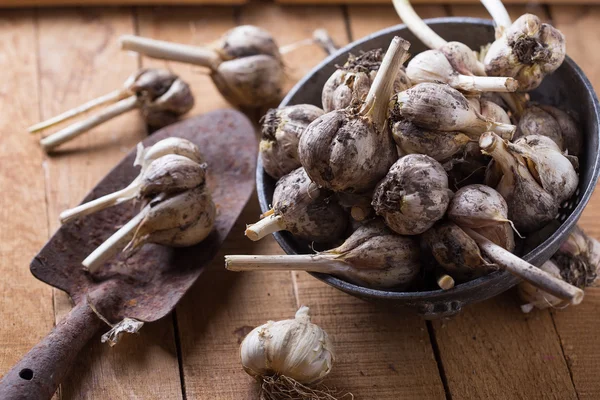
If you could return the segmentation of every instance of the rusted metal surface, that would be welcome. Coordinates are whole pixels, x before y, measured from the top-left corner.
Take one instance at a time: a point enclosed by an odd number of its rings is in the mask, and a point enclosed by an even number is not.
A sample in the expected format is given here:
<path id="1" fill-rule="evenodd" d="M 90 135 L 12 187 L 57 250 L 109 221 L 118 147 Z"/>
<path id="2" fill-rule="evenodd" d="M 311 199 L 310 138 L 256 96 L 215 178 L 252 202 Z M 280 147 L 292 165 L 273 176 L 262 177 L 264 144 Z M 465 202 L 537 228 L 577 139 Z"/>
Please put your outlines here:
<path id="1" fill-rule="evenodd" d="M 217 209 L 215 228 L 209 237 L 198 245 L 186 248 L 172 248 L 148 243 L 136 254 L 129 258 L 119 257 L 107 263 L 98 274 L 93 277 L 83 270 L 81 263 L 93 250 L 137 213 L 139 205 L 125 204 L 110 208 L 89 216 L 79 218 L 61 227 L 33 260 L 30 271 L 39 279 L 68 293 L 77 305 L 65 320 L 53 330 L 47 338 L 31 350 L 0 382 L 0 399 L 42 399 L 51 397 L 70 364 L 63 361 L 68 354 L 70 360 L 100 327 L 97 317 L 91 316 L 86 301 L 91 301 L 107 319 L 116 322 L 127 316 L 146 322 L 156 321 L 169 313 L 202 272 L 203 266 L 214 256 L 240 214 L 253 191 L 257 146 L 257 139 L 250 121 L 241 113 L 233 110 L 219 110 L 160 129 L 142 143 L 147 147 L 171 135 L 186 138 L 198 145 L 208 164 L 207 184 L 211 190 Z M 136 154 L 134 149 L 84 198 L 83 203 L 125 187 L 139 174 L 139 167 L 132 166 Z M 70 337 L 74 340 L 55 340 L 59 337 Z"/>

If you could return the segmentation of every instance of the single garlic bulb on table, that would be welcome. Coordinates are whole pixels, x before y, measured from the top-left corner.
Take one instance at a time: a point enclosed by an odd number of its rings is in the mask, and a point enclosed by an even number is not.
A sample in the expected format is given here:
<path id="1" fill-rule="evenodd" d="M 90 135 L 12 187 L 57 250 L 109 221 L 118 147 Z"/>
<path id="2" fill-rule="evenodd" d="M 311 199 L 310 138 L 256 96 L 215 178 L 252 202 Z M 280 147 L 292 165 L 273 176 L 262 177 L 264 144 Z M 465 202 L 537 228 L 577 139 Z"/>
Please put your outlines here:
<path id="1" fill-rule="evenodd" d="M 243 107 L 255 108 L 271 104 L 280 100 L 284 78 L 283 65 L 279 49 L 269 33 L 257 27 L 251 26 L 241 26 L 228 31 L 220 40 L 206 47 L 191 46 L 128 35 L 123 35 L 120 39 L 121 47 L 126 50 L 130 50 L 155 58 L 171 60 L 203 66 L 210 69 L 213 82 L 224 97 L 233 105 Z"/>
<path id="2" fill-rule="evenodd" d="M 459 74 L 452 66 L 442 51 L 436 50 L 428 50 L 414 56 L 407 65 L 406 72 L 408 77 L 413 84 L 428 82 L 445 83 L 456 89 L 468 92 L 479 92 L 483 91 L 502 92 L 515 92 L 518 88 L 518 83 L 515 79 L 506 77 L 487 77 Z"/>
<path id="3" fill-rule="evenodd" d="M 282 178 L 277 182 L 273 197 L 273 207 L 262 220 L 248 226 L 245 233 L 248 238 L 254 241 L 261 239 L 271 233 L 282 230 L 290 231 L 294 236 L 311 242 L 324 243 L 335 243 L 341 238 L 347 226 L 348 216 L 336 201 L 332 193 L 313 184 L 303 168 L 298 168 Z"/>
<path id="4" fill-rule="evenodd" d="M 141 166 L 140 174 L 125 188 L 64 211 L 60 215 L 60 221 L 64 224 L 76 218 L 91 214 L 112 206 L 120 204 L 137 198 L 142 199 L 148 196 L 152 196 L 160 192 L 170 193 L 192 188 L 204 182 L 205 176 L 205 165 L 202 165 L 203 158 L 197 146 L 186 139 L 172 137 L 160 141 L 150 147 L 145 149 L 141 143 L 138 146 L 136 158 L 133 164 Z"/>
<path id="5" fill-rule="evenodd" d="M 383 53 L 381 49 L 376 49 L 365 52 L 358 56 L 350 54 L 347 61 L 342 67 L 337 69 L 325 83 L 322 92 L 322 102 L 325 112 L 347 108 L 354 104 L 359 103 L 365 100 L 383 60 Z M 412 85 L 404 70 L 398 69 L 394 84 L 394 92 L 401 91 L 407 89 Z"/>
<path id="6" fill-rule="evenodd" d="M 404 290 L 416 279 L 420 269 L 419 248 L 417 240 L 410 237 L 398 235 L 389 230 L 380 219 L 374 219 L 359 226 L 345 242 L 337 248 L 311 255 L 274 255 L 270 256 L 242 255 L 230 255 L 225 257 L 226 268 L 235 271 L 266 271 L 291 270 L 317 272 L 336 276 L 358 285 L 378 289 Z"/>
<path id="7" fill-rule="evenodd" d="M 246 373 L 258 380 L 261 384 L 261 391 L 265 392 L 272 398 L 281 395 L 284 390 L 287 398 L 298 390 L 298 384 L 304 389 L 308 386 L 313 386 L 319 383 L 329 375 L 335 361 L 335 352 L 330 338 L 322 328 L 311 322 L 308 307 L 302 306 L 296 313 L 293 319 L 277 321 L 270 321 L 254 329 L 245 337 L 240 346 L 241 363 Z"/>
<path id="8" fill-rule="evenodd" d="M 550 24 L 542 23 L 537 16 L 530 14 L 525 14 L 520 17 L 506 30 L 502 36 L 492 43 L 485 56 L 483 61 L 487 75 L 494 76 L 506 76 L 515 78 L 519 83 L 519 91 L 527 92 L 537 88 L 545 77 L 556 70 L 563 63 L 566 53 L 566 47 L 564 35 Z"/>
<path id="9" fill-rule="evenodd" d="M 423 128 L 442 131 L 457 131 L 477 136 L 484 132 L 492 131 L 510 140 L 517 127 L 511 125 L 497 122 L 481 115 L 461 93 L 448 85 L 432 83 L 420 83 L 407 90 L 396 94 L 390 103 L 390 113 L 397 119 L 404 118 Z"/>
<path id="10" fill-rule="evenodd" d="M 100 97 L 71 110 L 29 128 L 30 133 L 37 132 L 74 117 L 101 105 L 110 104 L 103 110 L 97 114 L 68 126 L 40 140 L 43 149 L 48 152 L 89 130 L 105 122 L 122 114 L 137 108 L 148 125 L 154 128 L 159 128 L 173 123 L 190 110 L 194 104 L 194 99 L 188 84 L 169 71 L 161 69 L 141 69 L 130 76 L 126 81 L 123 88 Z"/>
<path id="11" fill-rule="evenodd" d="M 377 181 L 383 177 L 399 155 L 387 128 L 387 114 L 388 102 L 393 90 L 394 77 L 407 56 L 409 43 L 399 37 L 395 37 L 389 47 L 364 104 L 330 112 L 313 121 L 306 129 L 300 138 L 299 149 L 300 162 L 309 176 L 318 186 L 334 191 L 342 191 L 354 193 L 361 193 L 373 188 Z"/>
<path id="12" fill-rule="evenodd" d="M 373 196 L 372 205 L 377 215 L 382 216 L 389 227 L 394 231 L 403 235 L 417 235 L 423 233 L 444 216 L 452 194 L 448 187 L 448 178 L 445 171 L 439 162 L 428 156 L 419 154 L 411 154 L 401 158 L 392 166 L 387 174 L 376 186 Z"/>
<path id="13" fill-rule="evenodd" d="M 259 148 L 264 170 L 268 174 L 273 178 L 278 179 L 301 166 L 298 154 L 298 145 L 300 137 L 308 125 L 323 114 L 323 110 L 315 106 L 308 104 L 302 104 L 300 105 L 294 105 L 276 109 L 270 109 L 264 117 L 262 123 L 262 137 Z"/>

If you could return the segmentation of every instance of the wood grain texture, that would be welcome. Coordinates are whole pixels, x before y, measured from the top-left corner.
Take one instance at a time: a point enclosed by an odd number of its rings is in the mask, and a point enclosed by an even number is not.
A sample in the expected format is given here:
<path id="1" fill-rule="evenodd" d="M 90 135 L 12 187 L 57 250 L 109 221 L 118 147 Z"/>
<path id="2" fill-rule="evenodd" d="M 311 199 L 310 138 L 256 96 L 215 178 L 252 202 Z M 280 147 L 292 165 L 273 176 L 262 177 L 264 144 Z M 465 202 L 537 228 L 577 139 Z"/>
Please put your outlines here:
<path id="1" fill-rule="evenodd" d="M 92 9 L 81 10 L 43 10 L 39 12 L 39 40 L 41 88 L 40 97 L 42 118 L 47 118 L 90 99 L 120 87 L 126 78 L 138 68 L 137 59 L 119 50 L 116 40 L 119 35 L 133 32 L 131 9 Z M 110 348 L 95 338 L 83 351 L 74 368 L 78 373 L 72 375 L 61 387 L 62 399 L 106 398 L 117 399 L 138 397 L 147 399 L 180 398 L 181 392 L 172 321 L 168 318 L 157 323 L 144 327 L 140 335 L 127 338 L 115 348 Z M 46 178 L 49 222 L 51 233 L 59 227 L 58 215 L 63 209 L 77 205 L 84 196 L 145 134 L 145 127 L 135 111 L 120 117 L 85 134 L 64 146 L 57 155 L 46 158 Z M 56 291 L 56 319 L 60 319 L 69 308 L 64 293 Z"/>
<path id="2" fill-rule="evenodd" d="M 600 313 L 600 288 L 588 288 L 583 303 L 577 307 L 568 308 L 562 311 L 556 310 L 552 312 L 555 323 L 572 376 L 576 390 L 580 400 L 590 400 L 600 398 L 600 382 L 594 372 L 600 364 L 600 354 L 594 350 L 598 348 L 596 341 L 598 336 L 594 334 L 600 330 L 600 322 L 597 317 Z M 600 72 L 597 67 L 600 60 L 600 55 L 595 44 L 600 36 L 600 7 L 562 6 L 551 6 L 550 13 L 554 25 L 564 33 L 567 39 L 567 52 L 583 70 L 595 88 L 600 88 Z M 580 226 L 585 229 L 588 234 L 596 238 L 600 238 L 600 192 L 596 190 L 584 212 L 579 222 Z"/>
<path id="3" fill-rule="evenodd" d="M 159 4 L 168 5 L 227 5 L 244 4 L 250 0 L 0 0 L 0 7 L 20 7 L 29 6 L 44 7 L 67 6 L 114 6 L 137 5 L 161 5 Z"/>
<path id="4" fill-rule="evenodd" d="M 33 11 L 11 11 L 0 14 L 0 67 L 2 79 L 0 85 L 0 102 L 2 106 L 2 116 L 0 120 L 0 187 L 4 190 L 0 200 L 0 219 L 2 226 L 0 233 L 0 318 L 4 322 L 0 331 L 0 375 L 4 374 L 27 352 L 49 332 L 53 325 L 52 296 L 51 288 L 34 278 L 29 271 L 29 264 L 47 239 L 46 208 L 42 164 L 43 156 L 37 142 L 28 136 L 26 128 L 39 119 L 37 76 L 37 60 Z"/>
<path id="5" fill-rule="evenodd" d="M 239 343 L 249 330 L 271 319 L 290 318 L 297 310 L 290 273 L 259 274 L 227 272 L 224 267 L 223 257 L 227 254 L 259 254 L 282 253 L 272 236 L 255 243 L 244 237 L 245 224 L 257 220 L 260 213 L 255 193 L 224 245 L 197 283 L 183 299 L 177 309 L 177 317 L 180 336 L 183 369 L 186 393 L 189 399 L 205 400 L 220 399 L 251 399 L 256 397 L 257 385 L 242 369 L 239 360 Z M 220 8 L 169 8 L 158 7 L 138 9 L 139 33 L 144 36 L 196 45 L 203 45 L 215 40 L 238 23 L 232 9 Z M 142 58 L 143 66 L 166 66 L 179 74 L 191 84 L 196 98 L 196 105 L 191 115 L 229 106 L 215 88 L 205 70 L 199 67 L 176 63 Z"/>

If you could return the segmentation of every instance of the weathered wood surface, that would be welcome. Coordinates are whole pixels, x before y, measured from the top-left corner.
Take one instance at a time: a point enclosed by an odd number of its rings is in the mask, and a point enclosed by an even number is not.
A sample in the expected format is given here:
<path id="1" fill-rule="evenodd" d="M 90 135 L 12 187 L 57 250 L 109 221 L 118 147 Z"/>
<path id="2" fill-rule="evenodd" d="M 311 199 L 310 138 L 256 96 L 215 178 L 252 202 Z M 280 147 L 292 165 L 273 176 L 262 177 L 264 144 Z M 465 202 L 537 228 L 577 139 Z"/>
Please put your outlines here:
<path id="1" fill-rule="evenodd" d="M 167 399 L 213 399 L 254 399 L 257 385 L 239 366 L 238 345 L 245 332 L 266 320 L 292 317 L 299 304 L 310 305 L 314 319 L 330 333 L 338 350 L 338 361 L 328 384 L 353 392 L 357 399 L 440 399 L 519 398 L 593 399 L 600 398 L 600 384 L 594 373 L 600 364 L 600 350 L 595 343 L 600 307 L 600 290 L 591 289 L 582 305 L 562 311 L 537 311 L 525 316 L 520 312 L 514 292 L 466 309 L 458 318 L 428 323 L 403 312 L 388 312 L 341 293 L 302 273 L 227 273 L 222 266 L 224 254 L 281 254 L 281 250 L 270 236 L 254 244 L 243 236 L 244 225 L 257 219 L 260 211 L 253 197 L 216 259 L 177 308 L 176 316 L 147 326 L 112 350 L 96 342 L 87 347 L 75 367 L 80 373 L 66 381 L 56 398 Z M 55 157 L 43 156 L 35 138 L 27 135 L 25 127 L 119 86 L 140 65 L 169 67 L 191 83 L 197 97 L 193 115 L 228 106 L 201 68 L 137 57 L 119 51 L 116 40 L 121 33 L 138 33 L 145 36 L 198 45 L 212 41 L 235 24 L 255 24 L 269 29 L 283 46 L 311 36 L 313 29 L 324 26 L 339 45 L 400 22 L 391 5 L 308 6 L 280 6 L 263 2 L 232 8 L 210 7 L 157 7 L 4 12 L 0 17 L 0 60 L 2 79 L 3 117 L 0 123 L 0 186 L 6 189 L 0 207 L 4 228 L 0 234 L 0 270 L 3 274 L 0 315 L 7 322 L 0 331 L 0 373 L 7 371 L 70 307 L 67 297 L 36 281 L 26 269 L 30 259 L 58 226 L 58 212 L 77 203 L 105 172 L 147 132 L 135 112 L 98 128 L 74 141 Z M 579 63 L 597 88 L 600 84 L 596 53 L 600 8 L 584 6 L 530 6 L 510 7 L 511 15 L 533 12 L 551 20 L 567 35 L 569 54 Z M 317 46 L 307 46 L 285 56 L 289 88 L 325 56 Z M 416 6 L 423 18 L 450 15 L 487 16 L 481 6 Z M 580 224 L 592 235 L 600 238 L 600 198 L 595 195 Z"/>

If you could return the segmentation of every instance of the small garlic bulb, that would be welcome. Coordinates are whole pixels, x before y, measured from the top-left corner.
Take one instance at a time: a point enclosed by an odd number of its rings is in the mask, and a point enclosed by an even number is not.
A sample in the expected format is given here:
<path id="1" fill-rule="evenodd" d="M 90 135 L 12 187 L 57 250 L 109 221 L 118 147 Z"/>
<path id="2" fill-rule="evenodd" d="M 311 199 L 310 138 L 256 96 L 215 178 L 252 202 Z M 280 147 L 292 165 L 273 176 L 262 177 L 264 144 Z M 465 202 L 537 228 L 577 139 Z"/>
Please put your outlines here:
<path id="1" fill-rule="evenodd" d="M 448 189 L 448 178 L 444 169 L 441 164 L 429 156 L 418 154 L 411 154 L 401 158 L 391 167 L 388 173 L 376 186 L 373 196 L 372 205 L 376 213 L 384 218 L 387 225 L 394 231 L 402 235 L 418 235 L 429 229 L 433 224 L 444 216 L 449 203 L 452 192 Z"/>
<path id="2" fill-rule="evenodd" d="M 314 385 L 323 380 L 331 371 L 335 359 L 335 355 L 332 343 L 326 332 L 316 324 L 310 322 L 309 307 L 303 306 L 297 311 L 294 319 L 276 321 L 270 321 L 252 330 L 243 340 L 240 347 L 241 363 L 246 373 L 259 380 L 264 377 L 275 375 L 281 375 L 292 379 L 304 385 Z"/>
<path id="3" fill-rule="evenodd" d="M 222 60 L 229 60 L 257 55 L 266 55 L 271 56 L 277 59 L 281 59 L 279 48 L 273 37 L 268 31 L 253 25 L 242 25 L 231 29 L 224 34 L 216 41 L 208 46 L 217 52 Z"/>
<path id="4" fill-rule="evenodd" d="M 530 14 L 524 14 L 513 23 L 499 39 L 492 43 L 485 56 L 484 63 L 487 74 L 491 76 L 507 76 L 515 78 L 519 83 L 519 91 L 528 92 L 538 87 L 545 76 L 555 71 L 563 63 L 566 53 L 566 48 L 564 35 L 560 31 L 548 24 L 542 23 L 537 16 Z"/>
<path id="5" fill-rule="evenodd" d="M 464 149 L 467 144 L 471 140 L 469 136 L 459 132 L 447 132 L 424 129 L 407 120 L 402 120 L 392 124 L 392 134 L 395 141 L 400 150 L 405 154 L 425 154 L 441 162 L 445 161 Z"/>
<path id="6" fill-rule="evenodd" d="M 390 103 L 391 111 L 391 117 L 395 120 L 405 118 L 417 125 L 428 129 L 444 131 L 458 131 L 468 134 L 479 135 L 484 132 L 491 131 L 510 139 L 517 128 L 512 125 L 499 123 L 484 117 L 474 109 L 470 102 L 457 90 L 447 85 L 432 83 L 421 83 L 395 95 Z"/>
<path id="7" fill-rule="evenodd" d="M 428 50 L 414 56 L 408 64 L 406 70 L 407 75 L 411 82 L 415 84 L 426 82 L 445 83 L 454 88 L 468 92 L 492 91 L 497 92 L 513 92 L 517 90 L 518 82 L 511 78 L 476 76 L 472 74 L 466 75 L 458 73 L 452 66 L 443 52 L 438 50 Z"/>
<path id="8" fill-rule="evenodd" d="M 308 125 L 324 113 L 320 108 L 309 104 L 303 104 L 289 106 L 277 109 L 270 109 L 262 120 L 262 138 L 260 144 L 260 152 L 265 172 L 275 179 L 278 179 L 301 166 L 298 154 L 298 145 L 300 137 Z"/>

